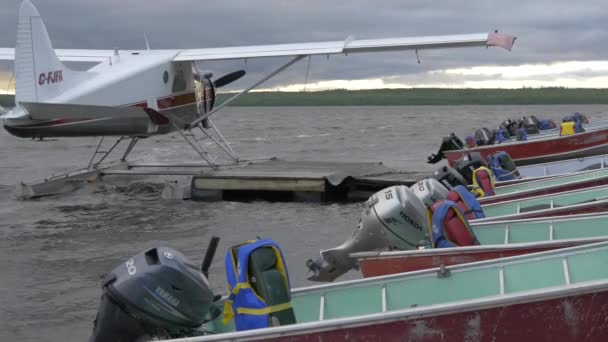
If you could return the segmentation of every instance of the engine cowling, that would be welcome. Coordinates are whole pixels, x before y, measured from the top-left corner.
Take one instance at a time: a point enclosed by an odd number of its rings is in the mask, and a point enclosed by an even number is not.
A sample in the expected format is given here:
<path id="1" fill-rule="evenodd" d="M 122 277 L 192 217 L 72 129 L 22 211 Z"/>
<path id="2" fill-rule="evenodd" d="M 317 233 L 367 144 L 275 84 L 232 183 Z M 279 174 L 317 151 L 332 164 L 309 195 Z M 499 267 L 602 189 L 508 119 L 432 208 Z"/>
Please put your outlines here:
<path id="1" fill-rule="evenodd" d="M 419 181 L 410 187 L 412 191 L 423 203 L 427 208 L 434 204 L 434 203 L 447 197 L 449 190 L 444 186 L 437 180 L 432 178 L 428 178 L 423 180 Z"/>
<path id="2" fill-rule="evenodd" d="M 338 247 L 321 251 L 320 259 L 307 261 L 308 267 L 314 273 L 307 279 L 315 281 L 332 281 L 356 266 L 356 260 L 350 257 L 351 253 L 368 251 L 393 249 L 404 250 L 416 249 L 420 244 L 427 245 L 429 228 L 426 208 L 422 200 L 416 196 L 412 190 L 405 186 L 393 186 L 380 191 L 370 197 L 367 202 L 356 230 L 351 237 Z"/>

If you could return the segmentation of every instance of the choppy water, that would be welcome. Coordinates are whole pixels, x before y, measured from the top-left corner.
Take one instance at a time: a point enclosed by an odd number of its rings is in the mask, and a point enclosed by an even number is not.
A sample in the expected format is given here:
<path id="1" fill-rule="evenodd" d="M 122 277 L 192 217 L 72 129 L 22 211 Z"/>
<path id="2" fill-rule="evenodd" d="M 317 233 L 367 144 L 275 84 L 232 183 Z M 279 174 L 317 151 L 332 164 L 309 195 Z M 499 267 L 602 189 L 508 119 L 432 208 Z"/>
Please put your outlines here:
<path id="1" fill-rule="evenodd" d="M 305 260 L 318 255 L 319 250 L 339 244 L 350 234 L 361 212 L 361 204 L 242 203 L 228 202 L 209 203 L 163 201 L 160 197 L 162 180 L 140 178 L 136 180 L 118 179 L 110 184 L 93 184 L 72 194 L 25 201 L 13 200 L 12 187 L 17 181 L 37 179 L 86 165 L 96 143 L 96 139 L 69 139 L 40 142 L 17 139 L 2 131 L 0 135 L 0 341 L 85 341 L 90 333 L 100 294 L 100 278 L 118 264 L 143 249 L 158 245 L 167 245 L 180 250 L 197 262 L 201 261 L 208 240 L 215 234 L 222 238 L 209 278 L 218 292 L 226 288 L 222 260 L 223 252 L 231 244 L 257 236 L 273 238 L 284 248 L 294 286 L 307 286 Z M 585 112 L 592 118 L 607 118 L 608 106 L 427 106 L 423 107 L 357 107 L 227 108 L 216 120 L 235 150 L 245 157 L 275 156 L 287 159 L 310 160 L 378 161 L 409 171 L 431 171 L 434 167 L 425 163 L 426 156 L 438 147 L 441 137 L 453 131 L 462 136 L 470 132 L 469 127 L 494 126 L 503 120 L 531 114 L 557 119 L 573 111 Z M 136 148 L 135 157 L 148 161 L 194 160 L 194 155 L 176 136 L 149 139 Z M 358 277 L 352 271 L 348 277 Z"/>

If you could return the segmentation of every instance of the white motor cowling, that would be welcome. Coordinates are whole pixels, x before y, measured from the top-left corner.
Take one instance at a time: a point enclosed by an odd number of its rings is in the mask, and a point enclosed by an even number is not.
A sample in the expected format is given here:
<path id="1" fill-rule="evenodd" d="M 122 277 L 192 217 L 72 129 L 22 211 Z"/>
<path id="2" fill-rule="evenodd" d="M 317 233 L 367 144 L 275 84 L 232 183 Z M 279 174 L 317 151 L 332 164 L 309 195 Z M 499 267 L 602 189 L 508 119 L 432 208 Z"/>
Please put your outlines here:
<path id="1" fill-rule="evenodd" d="M 402 250 L 416 249 L 420 244 L 428 246 L 428 220 L 424 203 L 406 186 L 393 186 L 380 191 L 370 197 L 367 202 L 360 221 L 357 228 L 351 237 L 338 247 L 321 251 L 321 257 L 316 260 L 308 259 L 307 264 L 313 274 L 307 278 L 314 281 L 332 281 L 356 266 L 356 260 L 350 257 L 351 253 L 379 250 L 397 249 Z"/>
<path id="2" fill-rule="evenodd" d="M 436 202 L 444 199 L 448 196 L 449 190 L 437 180 L 433 178 L 429 178 L 419 181 L 410 187 L 412 191 L 424 204 L 428 208 Z"/>

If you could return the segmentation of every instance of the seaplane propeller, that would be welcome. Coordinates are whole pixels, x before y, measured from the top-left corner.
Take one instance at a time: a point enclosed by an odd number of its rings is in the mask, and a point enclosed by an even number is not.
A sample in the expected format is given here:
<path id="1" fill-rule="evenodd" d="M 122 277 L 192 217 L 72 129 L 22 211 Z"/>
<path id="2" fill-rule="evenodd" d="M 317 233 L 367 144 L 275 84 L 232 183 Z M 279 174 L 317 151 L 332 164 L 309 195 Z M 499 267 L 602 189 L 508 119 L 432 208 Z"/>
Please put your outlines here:
<path id="1" fill-rule="evenodd" d="M 193 62 L 193 78 L 197 81 L 199 86 L 195 88 L 197 100 L 197 112 L 198 116 L 208 113 L 212 110 L 215 103 L 216 94 L 215 89 L 225 86 L 243 77 L 247 73 L 243 70 L 239 70 L 225 75 L 216 80 L 212 80 L 213 74 L 211 73 L 202 73 L 199 69 L 197 64 Z M 202 121 L 203 128 L 209 128 L 210 124 L 208 118 Z"/>

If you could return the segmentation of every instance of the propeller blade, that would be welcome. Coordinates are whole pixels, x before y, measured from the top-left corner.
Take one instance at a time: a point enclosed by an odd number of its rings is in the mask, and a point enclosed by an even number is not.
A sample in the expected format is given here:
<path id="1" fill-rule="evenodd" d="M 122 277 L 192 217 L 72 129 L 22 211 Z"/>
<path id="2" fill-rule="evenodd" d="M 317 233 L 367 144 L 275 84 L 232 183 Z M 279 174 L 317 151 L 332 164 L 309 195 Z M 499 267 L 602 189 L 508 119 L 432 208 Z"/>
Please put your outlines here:
<path id="1" fill-rule="evenodd" d="M 245 70 L 240 70 L 233 72 L 223 76 L 218 79 L 214 81 L 214 85 L 219 88 L 231 83 L 239 79 L 245 75 L 246 74 Z"/>

